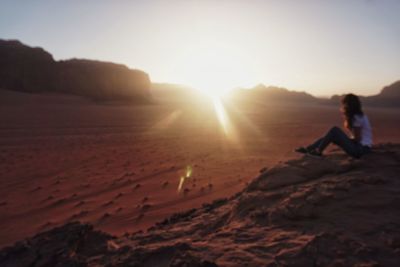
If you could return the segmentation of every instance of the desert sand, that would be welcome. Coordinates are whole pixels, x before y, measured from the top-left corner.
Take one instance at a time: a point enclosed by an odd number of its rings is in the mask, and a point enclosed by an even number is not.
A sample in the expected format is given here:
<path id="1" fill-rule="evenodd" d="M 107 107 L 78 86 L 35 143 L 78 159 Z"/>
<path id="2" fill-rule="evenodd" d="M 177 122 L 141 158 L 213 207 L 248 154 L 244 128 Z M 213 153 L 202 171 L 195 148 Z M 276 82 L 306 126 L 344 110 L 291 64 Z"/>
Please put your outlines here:
<path id="1" fill-rule="evenodd" d="M 0 263 L 4 266 L 201 266 L 356 266 L 398 266 L 400 259 L 400 214 L 398 210 L 400 206 L 400 183 L 398 174 L 400 170 L 400 145 L 381 145 L 374 148 L 374 152 L 358 160 L 350 159 L 342 153 L 334 153 L 323 159 L 317 159 L 306 156 L 282 163 L 264 171 L 241 191 L 232 197 L 220 199 L 199 208 L 176 214 L 150 228 L 147 232 L 128 233 L 124 236 L 114 237 L 106 233 L 93 230 L 92 226 L 87 224 L 71 223 L 44 233 L 0 251 Z"/>
<path id="2" fill-rule="evenodd" d="M 293 148 L 310 142 L 334 125 L 342 125 L 337 106 L 261 104 L 237 107 L 227 104 L 226 109 L 231 125 L 228 134 L 223 130 L 211 102 L 164 103 L 159 102 L 149 105 L 98 104 L 75 96 L 45 95 L 34 95 L 5 91 L 1 91 L 0 104 L 0 215 L 0 246 L 3 247 L 38 233 L 75 221 L 92 224 L 95 229 L 117 236 L 146 229 L 174 214 L 196 208 L 217 199 L 230 197 L 254 184 L 253 179 L 259 172 L 290 159 L 301 157 L 293 152 Z M 366 107 L 366 111 L 373 125 L 375 142 L 400 142 L 399 109 L 373 108 Z M 188 176 L 179 192 L 178 187 L 182 176 Z M 233 201 L 226 207 L 234 207 Z"/>

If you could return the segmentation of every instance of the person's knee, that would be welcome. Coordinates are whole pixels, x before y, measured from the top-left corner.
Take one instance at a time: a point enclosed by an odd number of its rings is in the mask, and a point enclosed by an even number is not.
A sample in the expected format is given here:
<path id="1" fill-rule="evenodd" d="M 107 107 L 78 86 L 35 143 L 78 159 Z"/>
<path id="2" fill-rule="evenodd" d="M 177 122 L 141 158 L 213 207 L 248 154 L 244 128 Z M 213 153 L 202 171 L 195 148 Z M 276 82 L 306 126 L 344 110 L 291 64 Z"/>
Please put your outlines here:
<path id="1" fill-rule="evenodd" d="M 360 159 L 362 155 L 362 153 L 358 151 L 354 151 L 350 153 L 347 153 L 352 157 L 356 159 Z"/>
<path id="2" fill-rule="evenodd" d="M 339 127 L 335 126 L 331 128 L 330 131 L 332 133 L 337 133 L 341 131 L 341 129 Z"/>

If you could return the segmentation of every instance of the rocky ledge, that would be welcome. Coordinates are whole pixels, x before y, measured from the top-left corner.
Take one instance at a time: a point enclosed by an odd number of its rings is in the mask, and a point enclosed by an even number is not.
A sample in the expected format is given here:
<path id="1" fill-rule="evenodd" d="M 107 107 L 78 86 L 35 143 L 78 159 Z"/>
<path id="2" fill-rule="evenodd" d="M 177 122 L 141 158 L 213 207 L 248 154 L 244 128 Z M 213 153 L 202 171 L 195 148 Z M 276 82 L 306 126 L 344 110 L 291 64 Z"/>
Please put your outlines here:
<path id="1" fill-rule="evenodd" d="M 339 152 L 333 153 L 322 159 L 311 158 L 307 156 L 280 164 L 270 169 L 266 169 L 241 192 L 228 199 L 222 199 L 184 213 L 176 214 L 144 232 L 128 233 L 124 236 L 116 237 L 94 230 L 92 226 L 76 222 L 42 233 L 0 251 L 0 266 L 186 266 L 356 266 L 361 267 L 374 266 L 400 266 L 400 145 L 387 144 L 376 146 L 373 152 L 359 160 L 351 159 Z"/>

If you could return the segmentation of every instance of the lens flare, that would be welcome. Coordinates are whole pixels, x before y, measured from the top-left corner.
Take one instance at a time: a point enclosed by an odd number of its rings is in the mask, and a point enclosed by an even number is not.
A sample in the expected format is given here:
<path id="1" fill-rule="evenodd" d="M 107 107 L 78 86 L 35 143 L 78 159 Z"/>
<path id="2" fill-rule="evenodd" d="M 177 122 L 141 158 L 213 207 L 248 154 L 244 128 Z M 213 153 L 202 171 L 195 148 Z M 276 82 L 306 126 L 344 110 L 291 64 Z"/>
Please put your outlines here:
<path id="1" fill-rule="evenodd" d="M 221 125 L 226 136 L 227 135 L 229 134 L 229 123 L 227 115 L 225 110 L 223 106 L 219 97 L 213 97 L 212 99 L 215 112 L 219 122 Z"/>
<path id="2" fill-rule="evenodd" d="M 164 130 L 171 126 L 177 119 L 181 116 L 182 112 L 181 110 L 175 110 L 169 114 L 150 128 L 150 130 Z"/>
<path id="3" fill-rule="evenodd" d="M 216 96 L 214 96 L 213 98 L 212 96 L 212 101 L 215 113 L 216 116 L 225 136 L 228 140 L 233 142 L 238 143 L 238 139 L 237 134 L 226 110 L 222 101 L 220 97 Z"/>
<path id="4" fill-rule="evenodd" d="M 178 193 L 180 192 L 186 179 L 190 178 L 192 174 L 192 168 L 191 166 L 187 166 L 186 168 L 185 175 L 181 176 L 180 179 L 178 187 Z"/>

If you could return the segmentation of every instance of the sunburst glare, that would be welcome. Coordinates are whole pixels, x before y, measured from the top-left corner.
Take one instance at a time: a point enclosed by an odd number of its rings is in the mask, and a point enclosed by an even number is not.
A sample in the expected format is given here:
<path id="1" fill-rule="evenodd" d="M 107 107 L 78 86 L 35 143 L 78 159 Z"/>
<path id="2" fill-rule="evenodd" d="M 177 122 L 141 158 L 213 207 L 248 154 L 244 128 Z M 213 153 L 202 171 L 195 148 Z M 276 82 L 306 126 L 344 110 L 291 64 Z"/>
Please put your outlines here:
<path id="1" fill-rule="evenodd" d="M 182 83 L 191 85 L 194 88 L 212 97 L 221 96 L 233 89 L 239 86 L 247 87 L 252 85 L 256 79 L 255 75 L 256 71 L 251 68 L 251 61 L 248 57 L 248 53 L 239 47 L 230 44 L 208 40 L 200 43 L 195 43 L 188 45 L 188 49 L 182 52 L 176 64 L 176 71 L 179 72 L 182 78 Z"/>
<path id="2" fill-rule="evenodd" d="M 210 99 L 212 99 L 213 105 L 215 112 L 215 114 L 223 131 L 225 136 L 228 140 L 238 142 L 237 137 L 234 129 L 233 124 L 219 96 L 214 96 Z"/>
<path id="3" fill-rule="evenodd" d="M 181 191 L 184 184 L 185 180 L 191 177 L 192 173 L 192 168 L 191 166 L 187 166 L 186 169 L 185 174 L 181 176 L 179 181 L 178 190 L 177 188 L 178 193 Z"/>

